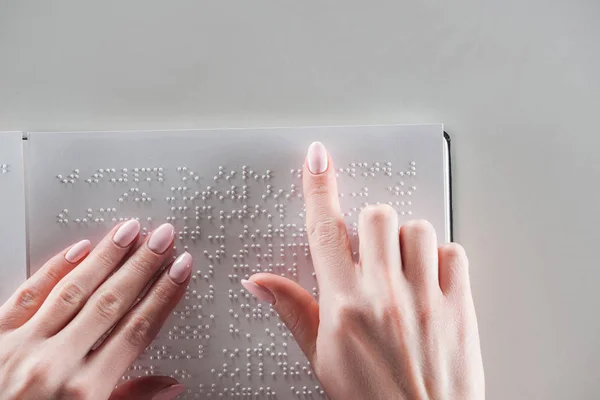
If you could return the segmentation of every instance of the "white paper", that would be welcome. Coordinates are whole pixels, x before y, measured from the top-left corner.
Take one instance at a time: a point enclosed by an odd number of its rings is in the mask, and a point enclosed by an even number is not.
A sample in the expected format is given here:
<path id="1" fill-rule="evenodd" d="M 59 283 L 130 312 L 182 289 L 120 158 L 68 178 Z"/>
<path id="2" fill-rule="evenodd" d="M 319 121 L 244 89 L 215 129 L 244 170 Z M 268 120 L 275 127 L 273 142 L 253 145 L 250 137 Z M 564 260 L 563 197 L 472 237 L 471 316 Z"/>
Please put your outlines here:
<path id="1" fill-rule="evenodd" d="M 135 216 L 149 232 L 168 219 L 178 230 L 177 251 L 186 248 L 195 258 L 194 275 L 186 295 L 156 340 L 125 378 L 152 373 L 172 375 L 189 387 L 188 398 L 239 397 L 244 393 L 254 393 L 256 398 L 269 398 L 269 391 L 281 399 L 300 397 L 321 398 L 320 389 L 303 355 L 268 305 L 260 305 L 242 289 L 238 281 L 258 271 L 271 271 L 295 279 L 312 293 L 317 287 L 306 245 L 300 172 L 308 145 L 315 140 L 323 142 L 330 152 L 338 170 L 341 199 L 351 237 L 354 241 L 360 209 L 368 203 L 391 202 L 403 221 L 414 218 L 426 218 L 437 228 L 441 243 L 448 240 L 448 210 L 445 144 L 442 125 L 346 127 L 153 132 L 31 133 L 29 140 L 29 181 L 30 257 L 32 271 L 59 250 L 83 238 L 90 238 L 95 244 L 117 221 Z M 218 250 L 226 251 L 217 260 Z"/>

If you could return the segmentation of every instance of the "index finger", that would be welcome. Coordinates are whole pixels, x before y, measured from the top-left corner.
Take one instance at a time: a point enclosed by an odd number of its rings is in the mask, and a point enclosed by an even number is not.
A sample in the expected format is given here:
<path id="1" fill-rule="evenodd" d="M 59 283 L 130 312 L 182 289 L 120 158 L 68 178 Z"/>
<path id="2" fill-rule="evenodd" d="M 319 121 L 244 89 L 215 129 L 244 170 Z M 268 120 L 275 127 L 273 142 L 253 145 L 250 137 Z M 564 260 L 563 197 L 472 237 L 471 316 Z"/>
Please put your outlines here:
<path id="1" fill-rule="evenodd" d="M 304 167 L 303 178 L 303 183 L 306 206 L 306 221 L 309 243 L 315 270 L 320 287 L 336 287 L 340 289 L 347 288 L 353 284 L 354 274 L 354 264 L 350 242 L 340 206 L 337 185 L 335 170 L 333 163 L 322 143 L 315 142 L 309 148 Z M 321 295 L 325 294 L 321 289 Z"/>

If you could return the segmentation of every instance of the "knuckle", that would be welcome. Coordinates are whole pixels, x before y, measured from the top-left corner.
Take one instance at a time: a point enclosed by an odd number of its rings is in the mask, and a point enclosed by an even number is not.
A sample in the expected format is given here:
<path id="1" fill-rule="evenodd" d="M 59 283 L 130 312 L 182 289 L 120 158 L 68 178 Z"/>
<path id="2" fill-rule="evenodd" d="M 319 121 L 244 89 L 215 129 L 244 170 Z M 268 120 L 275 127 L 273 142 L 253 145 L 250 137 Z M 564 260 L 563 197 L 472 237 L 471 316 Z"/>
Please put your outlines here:
<path id="1" fill-rule="evenodd" d="M 464 249 L 460 244 L 454 243 L 449 243 L 444 245 L 440 248 L 442 257 L 454 262 L 461 263 L 467 263 L 467 258 L 466 253 Z"/>
<path id="2" fill-rule="evenodd" d="M 124 301 L 120 297 L 112 291 L 106 291 L 99 294 L 98 298 L 95 305 L 96 313 L 104 320 L 111 320 L 115 318 L 118 314 Z"/>
<path id="3" fill-rule="evenodd" d="M 143 348 L 153 340 L 155 334 L 152 322 L 146 317 L 142 315 L 137 315 L 132 318 L 124 332 L 125 341 L 132 347 L 137 348 Z"/>
<path id="4" fill-rule="evenodd" d="M 86 293 L 85 289 L 80 285 L 73 281 L 68 281 L 63 286 L 59 288 L 58 297 L 61 302 L 66 305 L 72 307 L 80 307 L 83 303 L 85 301 Z"/>
<path id="5" fill-rule="evenodd" d="M 153 288 L 151 294 L 153 302 L 159 305 L 164 306 L 171 303 L 174 297 L 176 290 L 174 287 L 168 284 L 159 282 Z"/>
<path id="6" fill-rule="evenodd" d="M 280 318 L 285 324 L 290 331 L 294 336 L 298 334 L 300 330 L 304 325 L 300 323 L 301 321 L 300 314 L 292 307 L 286 307 L 282 308 L 278 308 L 277 312 Z"/>
<path id="7" fill-rule="evenodd" d="M 335 307 L 334 317 L 332 318 L 333 330 L 336 335 L 340 336 L 344 336 L 357 327 L 365 323 L 368 318 L 368 316 L 364 309 L 352 302 L 343 300 Z"/>
<path id="8" fill-rule="evenodd" d="M 363 222 L 369 224 L 376 225 L 380 225 L 385 223 L 391 221 L 397 220 L 397 212 L 390 206 L 386 204 L 382 204 L 380 205 L 372 205 L 365 208 L 361 213 L 360 217 Z"/>
<path id="9" fill-rule="evenodd" d="M 111 253 L 113 252 L 108 248 L 104 248 L 94 254 L 93 260 L 93 264 L 96 264 L 100 269 L 105 270 L 111 270 L 115 268 L 116 262 L 114 258 Z"/>
<path id="10" fill-rule="evenodd" d="M 419 325 L 422 332 L 426 334 L 431 333 L 434 325 L 437 318 L 437 313 L 436 309 L 432 305 L 426 304 L 421 304 L 417 312 L 417 321 Z"/>
<path id="11" fill-rule="evenodd" d="M 50 282 L 57 282 L 61 279 L 61 275 L 59 272 L 59 268 L 56 267 L 58 266 L 52 265 L 47 265 L 49 266 L 43 268 L 42 272 L 45 278 Z"/>
<path id="12" fill-rule="evenodd" d="M 56 386 L 56 382 L 54 381 L 52 371 L 55 370 L 54 365 L 44 358 L 35 358 L 25 367 L 23 376 L 26 377 L 22 382 L 24 391 L 33 385 L 43 392 L 49 392 Z"/>
<path id="13" fill-rule="evenodd" d="M 429 221 L 421 219 L 413 220 L 409 221 L 404 225 L 404 229 L 408 231 L 412 234 L 416 236 L 422 236 L 434 233 L 434 228 Z"/>
<path id="14" fill-rule="evenodd" d="M 21 289 L 17 292 L 15 302 L 16 307 L 24 311 L 34 310 L 40 305 L 41 299 L 41 293 L 37 289 L 32 286 Z"/>
<path id="15" fill-rule="evenodd" d="M 149 251 L 140 251 L 131 259 L 130 259 L 128 268 L 135 274 L 142 279 L 146 279 L 160 267 L 161 263 L 160 258 Z"/>
<path id="16" fill-rule="evenodd" d="M 74 400 L 82 400 L 90 398 L 88 394 L 90 390 L 87 385 L 77 382 L 67 382 L 62 388 L 60 392 L 61 399 Z"/>
<path id="17" fill-rule="evenodd" d="M 334 246 L 347 240 L 346 235 L 346 227 L 344 221 L 339 219 L 328 217 L 330 218 L 321 218 L 312 225 L 309 231 L 309 237 L 312 241 L 314 243 L 326 246 Z"/>
<path id="18" fill-rule="evenodd" d="M 287 313 L 289 314 L 283 316 L 284 320 L 290 331 L 296 337 L 300 336 L 305 328 L 305 324 L 301 324 L 301 320 L 300 316 L 296 313 Z"/>
<path id="19" fill-rule="evenodd" d="M 326 175 L 320 175 L 318 176 L 312 176 L 311 183 L 306 193 L 307 197 L 318 203 L 321 201 L 326 201 L 330 195 L 330 191 Z"/>
<path id="20" fill-rule="evenodd" d="M 383 326 L 391 326 L 396 327 L 402 318 L 402 313 L 400 308 L 397 304 L 392 301 L 384 301 L 383 303 L 377 304 L 375 308 L 378 319 L 383 322 Z"/>

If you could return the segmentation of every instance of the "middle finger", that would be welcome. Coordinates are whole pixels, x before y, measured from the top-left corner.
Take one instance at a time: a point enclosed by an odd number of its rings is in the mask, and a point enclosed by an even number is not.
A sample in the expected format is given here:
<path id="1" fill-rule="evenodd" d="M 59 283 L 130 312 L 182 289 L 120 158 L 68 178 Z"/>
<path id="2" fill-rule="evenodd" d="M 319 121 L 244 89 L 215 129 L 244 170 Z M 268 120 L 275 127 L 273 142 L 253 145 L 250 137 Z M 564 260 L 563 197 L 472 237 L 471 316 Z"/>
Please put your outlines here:
<path id="1" fill-rule="evenodd" d="M 399 224 L 397 212 L 391 207 L 387 205 L 378 205 L 365 208 L 360 215 L 359 225 L 360 265 L 363 274 L 368 281 L 375 282 L 378 289 L 382 285 L 390 285 L 395 288 L 402 278 L 402 270 L 400 250 L 400 245 L 398 237 Z"/>

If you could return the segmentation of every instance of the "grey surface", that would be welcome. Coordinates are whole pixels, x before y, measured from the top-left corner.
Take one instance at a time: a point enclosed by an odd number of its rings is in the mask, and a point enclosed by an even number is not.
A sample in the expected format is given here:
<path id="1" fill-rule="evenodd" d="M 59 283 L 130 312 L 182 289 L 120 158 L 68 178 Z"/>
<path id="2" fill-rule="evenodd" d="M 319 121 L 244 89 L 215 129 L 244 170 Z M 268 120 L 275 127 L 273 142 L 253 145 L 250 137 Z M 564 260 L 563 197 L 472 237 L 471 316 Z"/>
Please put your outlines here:
<path id="1" fill-rule="evenodd" d="M 25 280 L 27 275 L 26 223 L 25 190 L 23 164 L 23 144 L 21 132 L 0 132 L 0 261 L 0 304 L 4 303 L 21 283 Z"/>
<path id="2" fill-rule="evenodd" d="M 184 297 L 153 344 L 124 378 L 143 375 L 151 372 L 175 376 L 188 388 L 188 398 L 229 397 L 230 391 L 255 393 L 254 399 L 273 399 L 264 388 L 275 391 L 279 399 L 304 398 L 324 398 L 305 358 L 268 304 L 260 304 L 241 287 L 240 280 L 258 272 L 271 272 L 297 281 L 318 299 L 317 283 L 310 257 L 304 219 L 301 171 L 307 146 L 317 139 L 326 143 L 336 163 L 340 200 L 354 249 L 358 253 L 358 215 L 367 204 L 385 202 L 397 210 L 401 222 L 414 218 L 427 218 L 439 233 L 439 243 L 449 241 L 446 144 L 441 123 L 416 126 L 337 127 L 138 132 L 30 133 L 28 143 L 28 219 L 37 223 L 29 228 L 30 268 L 33 273 L 52 255 L 83 238 L 92 239 L 94 245 L 113 225 L 128 218 L 139 218 L 144 235 L 168 220 L 176 229 L 176 254 L 188 250 L 196 260 L 191 281 Z"/>
<path id="3" fill-rule="evenodd" d="M 597 366 L 600 362 L 600 321 L 597 317 L 597 284 L 600 274 L 597 256 L 600 161 L 597 117 L 600 101 L 599 1 L 559 1 L 547 0 L 382 2 L 192 1 L 5 1 L 0 1 L 0 129 L 39 130 L 139 129 L 404 123 L 442 121 L 453 137 L 456 239 L 466 246 L 472 265 L 472 277 L 479 316 L 489 399 L 591 399 L 600 389 Z"/>

